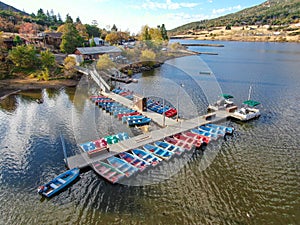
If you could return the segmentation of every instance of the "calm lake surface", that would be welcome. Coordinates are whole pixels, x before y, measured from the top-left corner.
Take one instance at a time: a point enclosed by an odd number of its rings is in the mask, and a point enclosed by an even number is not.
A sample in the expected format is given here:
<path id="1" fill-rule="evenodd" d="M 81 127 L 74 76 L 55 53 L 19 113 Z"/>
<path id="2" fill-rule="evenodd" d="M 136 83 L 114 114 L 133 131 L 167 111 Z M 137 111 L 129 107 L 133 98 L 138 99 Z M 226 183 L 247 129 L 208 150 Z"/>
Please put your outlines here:
<path id="1" fill-rule="evenodd" d="M 68 155 L 72 155 L 80 152 L 75 144 L 119 132 L 126 132 L 132 137 L 142 131 L 127 127 L 93 105 L 85 95 L 79 95 L 81 89 L 68 88 L 62 89 L 24 92 L 0 101 L 0 224 L 300 224 L 300 119 L 299 109 L 300 93 L 300 45 L 289 43 L 256 43 L 192 41 L 180 40 L 184 43 L 220 43 L 226 46 L 222 48 L 212 47 L 191 47 L 193 51 L 218 53 L 218 55 L 198 55 L 199 67 L 212 70 L 223 93 L 233 94 L 235 103 L 239 105 L 248 97 L 249 86 L 253 86 L 252 99 L 259 101 L 262 115 L 259 119 L 246 123 L 226 121 L 222 124 L 234 127 L 236 131 L 232 137 L 210 144 L 203 153 L 191 156 L 178 172 L 170 178 L 159 183 L 137 187 L 110 184 L 90 170 L 82 171 L 80 179 L 63 192 L 49 200 L 42 198 L 36 192 L 37 187 L 65 170 L 60 133 L 64 136 Z M 152 72 L 136 75 L 140 83 L 124 86 L 145 95 L 165 95 L 161 90 L 171 94 L 167 100 L 176 106 L 175 94 L 180 92 L 180 115 L 185 118 L 190 118 L 192 114 L 205 114 L 210 94 L 200 88 L 191 77 L 185 74 L 176 63 L 184 63 L 191 67 L 195 67 L 194 58 L 186 57 L 170 64 L 166 64 Z M 34 100 L 44 98 L 43 104 L 39 104 Z M 183 84 L 182 90 L 176 89 L 176 85 Z M 213 152 L 215 156 L 212 161 L 209 157 Z M 201 79 L 211 79 L 206 74 Z M 153 126 L 149 129 L 157 129 Z"/>

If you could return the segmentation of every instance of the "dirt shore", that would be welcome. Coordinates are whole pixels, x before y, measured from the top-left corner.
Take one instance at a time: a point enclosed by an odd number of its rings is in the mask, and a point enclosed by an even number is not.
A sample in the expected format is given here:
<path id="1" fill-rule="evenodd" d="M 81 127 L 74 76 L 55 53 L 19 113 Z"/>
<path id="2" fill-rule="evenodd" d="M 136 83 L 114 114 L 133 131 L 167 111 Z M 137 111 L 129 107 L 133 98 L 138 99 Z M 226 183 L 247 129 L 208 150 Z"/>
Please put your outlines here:
<path id="1" fill-rule="evenodd" d="M 230 30 L 226 30 L 226 27 L 217 27 L 212 30 L 208 31 L 190 31 L 184 34 L 173 36 L 174 39 L 178 38 L 179 39 L 207 40 L 232 41 L 236 41 L 259 42 L 291 42 L 300 43 L 300 34 L 294 35 L 290 34 L 300 32 L 300 24 L 298 25 L 291 25 L 287 28 L 283 29 L 279 29 L 279 26 L 273 26 L 272 30 L 269 29 L 269 26 L 260 26 L 238 27 L 233 27 L 232 26 Z M 287 31 L 289 29 L 292 31 Z"/>
<path id="2" fill-rule="evenodd" d="M 78 82 L 78 81 L 70 79 L 60 80 L 43 81 L 39 81 L 36 79 L 31 79 L 28 78 L 24 79 L 10 79 L 0 80 L 0 100 L 13 93 L 18 91 L 35 89 L 52 88 L 69 87 L 76 86 Z"/>

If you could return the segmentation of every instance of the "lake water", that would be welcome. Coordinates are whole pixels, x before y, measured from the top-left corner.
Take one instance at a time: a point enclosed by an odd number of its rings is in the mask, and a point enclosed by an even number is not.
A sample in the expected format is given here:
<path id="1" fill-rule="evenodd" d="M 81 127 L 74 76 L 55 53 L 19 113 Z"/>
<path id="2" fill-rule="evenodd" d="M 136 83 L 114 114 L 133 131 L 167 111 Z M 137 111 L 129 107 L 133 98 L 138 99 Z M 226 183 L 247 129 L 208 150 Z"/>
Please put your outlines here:
<path id="1" fill-rule="evenodd" d="M 208 42 L 204 43 L 220 43 L 226 46 L 222 48 L 212 47 L 190 47 L 194 51 L 219 53 L 217 56 L 207 55 L 194 56 L 170 61 L 154 71 L 136 75 L 139 80 L 139 84 L 131 84 L 124 87 L 146 95 L 163 97 L 176 106 L 179 101 L 181 117 L 186 118 L 205 113 L 208 102 L 220 92 L 233 94 L 235 103 L 239 104 L 248 97 L 249 86 L 252 85 L 252 99 L 259 101 L 262 115 L 259 119 L 245 123 L 229 121 L 223 123 L 236 129 L 234 135 L 226 140 L 221 140 L 209 145 L 203 153 L 187 157 L 178 172 L 168 179 L 151 185 L 138 186 L 112 185 L 90 170 L 83 171 L 79 180 L 63 192 L 49 200 L 40 197 L 36 192 L 37 187 L 65 170 L 60 133 L 64 136 L 68 155 L 79 153 L 76 143 L 119 132 L 127 132 L 132 137 L 142 131 L 127 127 L 95 107 L 81 91 L 86 87 L 84 82 L 78 89 L 71 88 L 25 92 L 15 96 L 11 96 L 0 103 L 0 224 L 299 224 L 300 218 L 300 117 L 298 108 L 300 97 L 300 45 L 289 43 Z M 196 67 L 203 71 L 211 71 L 215 76 L 202 75 L 198 77 L 186 71 Z M 43 104 L 39 104 L 34 100 L 44 98 Z M 185 43 L 198 41 L 180 40 Z M 154 125 L 149 129 L 157 129 Z M 175 96 L 180 96 L 178 102 Z M 173 160 L 170 165 L 176 164 Z"/>

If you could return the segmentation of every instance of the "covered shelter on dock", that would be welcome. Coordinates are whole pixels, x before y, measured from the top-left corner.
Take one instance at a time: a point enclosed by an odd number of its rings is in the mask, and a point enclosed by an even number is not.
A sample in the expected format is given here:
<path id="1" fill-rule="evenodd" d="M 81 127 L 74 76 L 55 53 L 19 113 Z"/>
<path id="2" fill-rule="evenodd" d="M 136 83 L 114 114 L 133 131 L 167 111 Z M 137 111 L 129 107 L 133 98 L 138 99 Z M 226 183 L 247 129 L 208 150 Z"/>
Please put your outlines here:
<path id="1" fill-rule="evenodd" d="M 79 47 L 75 50 L 74 54 L 82 56 L 84 60 L 91 60 L 98 59 L 100 55 L 107 54 L 111 57 L 114 58 L 118 56 L 122 53 L 121 49 L 115 46 L 98 46 L 94 47 Z"/>

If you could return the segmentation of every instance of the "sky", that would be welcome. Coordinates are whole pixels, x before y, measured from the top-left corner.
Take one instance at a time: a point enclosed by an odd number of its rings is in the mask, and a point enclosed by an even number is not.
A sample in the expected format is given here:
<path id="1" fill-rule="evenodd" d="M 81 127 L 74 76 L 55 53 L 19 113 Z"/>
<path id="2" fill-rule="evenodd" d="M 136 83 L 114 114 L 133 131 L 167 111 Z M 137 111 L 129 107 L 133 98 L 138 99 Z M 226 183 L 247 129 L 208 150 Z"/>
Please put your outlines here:
<path id="1" fill-rule="evenodd" d="M 45 13 L 49 11 L 53 10 L 56 15 L 59 13 L 64 21 L 67 13 L 75 20 L 78 16 L 83 24 L 92 24 L 92 20 L 96 20 L 99 28 L 110 29 L 114 23 L 119 30 L 137 34 L 143 25 L 147 25 L 151 27 L 157 27 L 157 25 L 165 24 L 167 30 L 172 29 L 190 22 L 199 21 L 205 19 L 210 19 L 239 11 L 246 8 L 260 4 L 267 0 L 87 0 L 12 0 L 4 0 L 3 2 L 27 13 L 37 13 L 38 9 L 43 9 Z"/>

